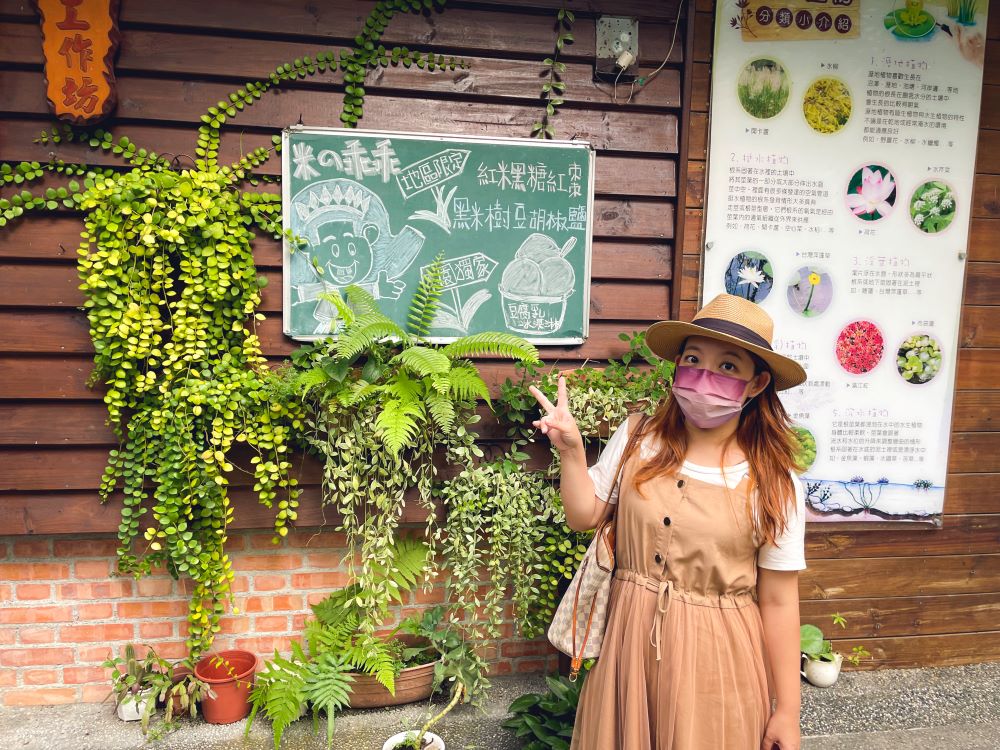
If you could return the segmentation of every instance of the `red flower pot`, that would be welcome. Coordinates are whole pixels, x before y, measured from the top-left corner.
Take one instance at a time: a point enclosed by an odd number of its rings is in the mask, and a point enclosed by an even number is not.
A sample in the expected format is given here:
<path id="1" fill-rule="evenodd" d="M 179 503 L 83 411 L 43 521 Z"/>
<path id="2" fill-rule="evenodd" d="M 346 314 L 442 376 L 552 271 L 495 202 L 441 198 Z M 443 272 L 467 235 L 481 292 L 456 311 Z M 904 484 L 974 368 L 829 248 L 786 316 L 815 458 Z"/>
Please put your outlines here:
<path id="1" fill-rule="evenodd" d="M 241 720 L 249 714 L 251 706 L 249 698 L 255 677 L 255 672 L 258 660 L 256 655 L 243 650 L 229 650 L 216 654 L 205 655 L 196 665 L 195 674 L 198 678 L 207 683 L 215 694 L 214 698 L 207 696 L 202 700 L 202 713 L 206 721 L 213 724 L 228 724 Z"/>

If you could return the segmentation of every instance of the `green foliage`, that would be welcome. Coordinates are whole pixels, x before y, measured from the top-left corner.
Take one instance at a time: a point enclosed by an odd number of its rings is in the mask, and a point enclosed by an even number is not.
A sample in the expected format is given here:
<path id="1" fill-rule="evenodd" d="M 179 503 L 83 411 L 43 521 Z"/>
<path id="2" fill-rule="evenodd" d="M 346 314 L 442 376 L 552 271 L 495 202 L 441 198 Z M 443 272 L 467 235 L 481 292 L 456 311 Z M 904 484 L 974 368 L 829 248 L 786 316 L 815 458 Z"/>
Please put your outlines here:
<path id="1" fill-rule="evenodd" d="M 487 353 L 537 362 L 536 348 L 516 337 L 500 333 L 467 337 L 447 346 L 434 345 L 418 332 L 441 291 L 432 276 L 440 273 L 441 256 L 431 265 L 431 277 L 410 309 L 411 331 L 403 330 L 379 310 L 376 301 L 360 287 L 347 286 L 345 299 L 335 292 L 329 297 L 339 311 L 341 327 L 336 338 L 305 346 L 293 355 L 293 368 L 285 373 L 285 388 L 301 398 L 308 412 L 306 446 L 320 457 L 324 467 L 324 502 L 334 504 L 342 519 L 339 529 L 347 534 L 351 571 L 360 586 L 356 597 L 365 613 L 358 627 L 369 634 L 381 622 L 393 597 L 390 579 L 379 571 L 389 568 L 406 491 L 416 487 L 416 501 L 432 510 L 432 486 L 438 472 L 432 460 L 436 449 L 443 450 L 445 461 L 467 466 L 474 456 L 483 456 L 468 428 L 478 420 L 475 398 L 490 395 L 474 364 L 463 357 L 466 352 Z"/>
<path id="2" fill-rule="evenodd" d="M 571 31 L 575 18 L 574 12 L 562 7 L 558 12 L 555 26 L 557 35 L 553 56 L 544 59 L 543 64 L 548 70 L 545 83 L 542 84 L 541 97 L 544 107 L 544 113 L 540 119 L 533 124 L 531 132 L 534 137 L 546 139 L 555 137 L 555 130 L 550 120 L 555 116 L 558 107 L 564 103 L 565 84 L 560 75 L 565 72 L 566 66 L 558 59 L 565 45 L 575 41 Z"/>
<path id="3" fill-rule="evenodd" d="M 415 747 L 422 747 L 421 741 L 425 733 L 462 701 L 481 708 L 483 699 L 490 686 L 486 673 L 486 663 L 477 649 L 478 640 L 470 637 L 468 632 L 453 622 L 445 622 L 445 607 L 437 606 L 424 612 L 422 616 L 409 618 L 402 623 L 398 630 L 427 640 L 440 656 L 435 665 L 433 688 L 435 692 L 448 685 L 450 700 L 444 709 L 428 718 L 417 734 Z"/>
<path id="4" fill-rule="evenodd" d="M 800 628 L 800 652 L 810 659 L 830 662 L 835 661 L 836 653 L 833 649 L 831 640 L 824 640 L 822 631 L 817 626 L 810 624 L 802 624 Z M 855 666 L 859 665 L 861 660 L 871 656 L 870 652 L 863 646 L 854 646 L 851 655 L 844 657 Z M 846 629 L 847 620 L 839 613 L 833 613 L 831 617 L 833 624 Z"/>
<path id="5" fill-rule="evenodd" d="M 54 146 L 75 142 L 120 159 L 125 169 L 95 168 L 51 158 L 49 162 L 0 163 L 0 186 L 18 190 L 0 199 L 0 228 L 29 211 L 69 209 L 83 211 L 85 228 L 79 250 L 79 271 L 96 358 L 91 382 L 107 385 L 108 421 L 122 444 L 110 454 L 99 492 L 104 501 L 120 490 L 124 496 L 118 554 L 120 573 L 142 576 L 158 563 L 194 581 L 190 605 L 188 644 L 194 655 L 210 646 L 230 594 L 231 566 L 224 549 L 232 509 L 227 489 L 234 470 L 250 473 L 260 503 L 274 510 L 276 540 L 296 518 L 299 490 L 290 474 L 291 434 L 301 429 L 301 405 L 267 369 L 254 326 L 264 280 L 257 275 L 251 251 L 254 227 L 297 244 L 298 240 L 282 229 L 279 194 L 239 190 L 242 184 L 274 181 L 254 173 L 281 145 L 275 134 L 270 148 L 257 147 L 230 164 L 219 164 L 220 130 L 272 88 L 313 75 L 343 71 L 346 85 L 342 122 L 352 128 L 362 115 L 365 71 L 398 63 L 433 71 L 466 66 L 450 57 L 377 44 L 393 14 L 441 8 L 445 1 L 379 0 L 350 50 L 327 50 L 279 66 L 263 80 L 246 83 L 201 115 L 193 170 L 105 129 L 79 131 L 62 124 L 42 133 L 37 142 Z M 380 433 L 396 449 L 415 438 L 416 409 L 402 398 L 381 418 Z M 48 173 L 70 178 L 68 184 L 36 193 L 26 187 Z M 438 424 L 454 424 L 448 407 L 436 402 L 431 413 Z M 367 328 L 368 346 L 390 334 L 384 327 Z M 372 395 L 362 387 L 350 392 L 364 410 Z M 314 373 L 303 377 L 303 391 L 326 382 Z M 236 442 L 247 446 L 249 466 L 232 453 Z M 460 380 L 453 390 L 467 398 L 468 383 Z M 373 380 L 380 362 L 362 374 Z M 364 309 L 356 294 L 351 302 Z"/>
<path id="6" fill-rule="evenodd" d="M 572 682 L 564 677 L 546 676 L 549 689 L 546 693 L 530 693 L 517 698 L 507 709 L 514 716 L 503 723 L 503 727 L 514 732 L 523 742 L 523 750 L 569 750 L 580 696 L 586 672 L 579 679 Z"/>
<path id="7" fill-rule="evenodd" d="M 182 697 L 182 710 L 189 710 L 192 716 L 196 715 L 195 705 L 189 702 L 192 697 L 196 700 L 210 692 L 207 685 L 192 674 L 175 684 L 172 677 L 176 666 L 159 657 L 152 647 L 145 646 L 146 652 L 142 658 L 138 657 L 134 644 L 128 642 L 121 657 L 110 657 L 102 663 L 102 667 L 111 671 L 111 684 L 116 706 L 132 702 L 140 703 L 140 724 L 143 733 L 153 738 L 161 736 L 172 728 L 173 710 L 171 696 L 176 695 Z M 156 711 L 158 701 L 166 701 L 166 719 L 155 727 L 150 727 L 150 722 Z"/>
<path id="8" fill-rule="evenodd" d="M 527 471 L 509 455 L 501 459 L 465 468 L 461 473 L 435 488 L 435 495 L 441 498 L 446 510 L 446 524 L 435 532 L 435 542 L 440 543 L 447 563 L 447 589 L 454 619 L 463 619 L 469 633 L 476 638 L 497 638 L 503 617 L 503 606 L 509 590 L 513 599 L 515 619 L 523 629 L 530 612 L 536 611 L 541 593 L 541 582 L 546 575 L 545 561 L 541 554 L 546 536 L 561 515 L 557 491 L 540 472 Z M 481 580 L 483 570 L 488 579 Z"/>
<path id="9" fill-rule="evenodd" d="M 289 725 L 300 718 L 305 710 L 312 708 L 315 728 L 321 714 L 325 714 L 327 749 L 331 748 L 335 725 L 335 713 L 349 704 L 350 686 L 353 679 L 350 673 L 350 665 L 342 654 L 326 652 L 313 659 L 308 658 L 299 643 L 293 643 L 291 657 L 282 657 L 276 650 L 273 658 L 257 676 L 250 698 L 252 706 L 245 732 L 246 738 L 259 711 L 263 711 L 263 715 L 271 721 L 275 750 L 279 748 L 283 734 Z"/>

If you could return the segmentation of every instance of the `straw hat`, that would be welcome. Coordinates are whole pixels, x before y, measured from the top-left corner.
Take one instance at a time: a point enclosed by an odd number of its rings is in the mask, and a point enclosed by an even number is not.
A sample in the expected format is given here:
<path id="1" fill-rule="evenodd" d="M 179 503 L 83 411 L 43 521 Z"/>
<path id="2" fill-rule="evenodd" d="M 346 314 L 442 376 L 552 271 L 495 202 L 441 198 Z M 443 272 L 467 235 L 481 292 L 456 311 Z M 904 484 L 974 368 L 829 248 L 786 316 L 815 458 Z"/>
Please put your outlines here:
<path id="1" fill-rule="evenodd" d="M 661 321 L 650 326 L 646 332 L 646 343 L 655 354 L 666 359 L 672 359 L 680 353 L 684 340 L 691 336 L 702 336 L 735 344 L 755 354 L 764 360 L 770 370 L 777 390 L 784 390 L 800 384 L 806 380 L 806 372 L 798 362 L 772 350 L 773 322 L 770 316 L 756 304 L 740 297 L 727 294 L 720 294 L 704 306 L 694 317 L 690 323 L 678 321 Z"/>

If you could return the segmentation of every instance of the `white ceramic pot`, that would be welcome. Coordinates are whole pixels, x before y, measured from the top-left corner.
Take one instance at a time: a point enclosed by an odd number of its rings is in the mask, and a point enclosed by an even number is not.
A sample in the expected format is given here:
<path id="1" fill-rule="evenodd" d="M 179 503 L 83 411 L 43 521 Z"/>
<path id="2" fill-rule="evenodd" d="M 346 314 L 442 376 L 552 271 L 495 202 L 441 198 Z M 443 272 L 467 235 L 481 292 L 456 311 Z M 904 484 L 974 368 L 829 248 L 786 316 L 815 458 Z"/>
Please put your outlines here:
<path id="1" fill-rule="evenodd" d="M 147 706 L 150 701 L 155 701 L 155 695 L 153 689 L 148 689 L 127 698 L 118 704 L 116 709 L 117 715 L 122 721 L 137 721 L 141 719 L 146 710 Z"/>
<path id="2" fill-rule="evenodd" d="M 800 674 L 815 686 L 823 688 L 832 686 L 838 679 L 843 660 L 842 654 L 836 653 L 833 661 L 815 660 L 803 655 L 804 667 Z"/>
<path id="3" fill-rule="evenodd" d="M 414 730 L 400 733 L 389 738 L 384 744 L 382 750 L 395 750 L 396 746 L 408 738 L 417 734 Z M 425 741 L 430 740 L 430 744 L 425 744 L 423 750 L 445 750 L 445 744 L 442 738 L 431 732 L 427 732 L 424 736 Z"/>

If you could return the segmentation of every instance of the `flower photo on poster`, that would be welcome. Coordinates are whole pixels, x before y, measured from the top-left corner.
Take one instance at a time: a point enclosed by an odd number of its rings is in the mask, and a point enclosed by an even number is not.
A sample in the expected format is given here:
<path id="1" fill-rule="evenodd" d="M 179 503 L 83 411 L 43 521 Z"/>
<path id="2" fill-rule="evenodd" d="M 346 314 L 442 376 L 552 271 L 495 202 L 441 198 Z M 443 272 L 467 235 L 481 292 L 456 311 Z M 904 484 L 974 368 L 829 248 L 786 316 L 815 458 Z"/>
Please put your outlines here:
<path id="1" fill-rule="evenodd" d="M 890 169 L 878 164 L 871 164 L 863 167 L 854 173 L 847 187 L 846 196 L 846 204 L 855 216 L 865 221 L 877 221 L 883 219 L 892 213 L 897 198 L 896 181 Z"/>

